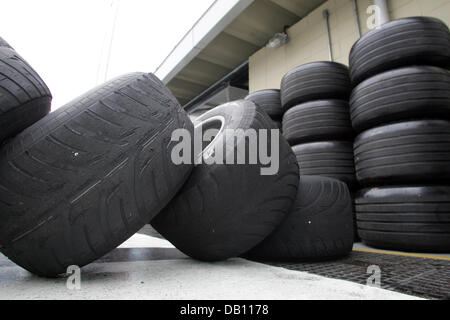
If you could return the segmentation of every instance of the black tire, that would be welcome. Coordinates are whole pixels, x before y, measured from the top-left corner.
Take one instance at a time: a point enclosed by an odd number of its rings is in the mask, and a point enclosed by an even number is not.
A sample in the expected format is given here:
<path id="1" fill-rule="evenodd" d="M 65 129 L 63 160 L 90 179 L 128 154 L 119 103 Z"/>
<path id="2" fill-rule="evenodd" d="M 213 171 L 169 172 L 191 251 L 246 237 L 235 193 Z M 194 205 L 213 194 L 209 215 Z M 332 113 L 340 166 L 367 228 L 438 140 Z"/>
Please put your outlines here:
<path id="1" fill-rule="evenodd" d="M 6 47 L 12 49 L 13 49 L 9 44 L 9 43 L 4 40 L 4 39 L 0 37 L 0 47 Z"/>
<path id="2" fill-rule="evenodd" d="M 3 141 L 16 135 L 42 118 L 50 112 L 50 108 L 52 96 L 49 90 L 41 78 L 33 69 L 7 42 L 0 38 L 0 139 L 0 143 Z"/>
<path id="3" fill-rule="evenodd" d="M 382 185 L 392 185 L 406 183 L 429 183 L 434 184 L 442 182 L 448 183 L 450 178 L 450 121 L 440 120 L 424 120 L 422 121 L 413 121 L 394 124 L 378 127 L 364 132 L 355 139 L 355 162 L 357 179 L 363 186 Z"/>
<path id="4" fill-rule="evenodd" d="M 344 65 L 332 62 L 314 62 L 297 67 L 290 71 L 282 78 L 281 85 L 281 103 L 285 111 L 294 106 L 303 103 L 315 100 L 332 99 L 348 100 L 351 92 L 351 87 L 348 68 Z"/>
<path id="5" fill-rule="evenodd" d="M 278 140 L 280 148 L 280 162 L 278 175 L 261 175 L 261 168 L 265 167 L 258 160 L 257 164 L 225 164 L 197 165 L 188 181 L 166 209 L 156 217 L 151 223 L 154 228 L 180 250 L 192 258 L 204 261 L 217 261 L 239 256 L 256 245 L 271 233 L 287 214 L 296 196 L 299 179 L 298 166 L 294 155 L 286 140 L 280 135 Z M 221 117 L 224 130 L 247 129 L 274 129 L 275 127 L 266 113 L 251 101 L 241 100 L 217 107 L 197 119 L 195 123 L 206 122 Z M 236 141 L 230 142 L 222 130 L 207 150 L 221 149 L 227 142 L 233 149 L 234 155 L 237 146 Z M 239 143 L 245 140 L 239 139 Z"/>
<path id="6" fill-rule="evenodd" d="M 260 244 L 245 254 L 244 257 L 259 261 L 287 261 L 291 262 L 329 259 L 350 254 L 353 244 L 353 220 L 352 201 L 348 188 L 345 183 L 334 179 L 316 176 L 301 176 L 296 200 L 293 207 L 280 226 Z"/>
<path id="7" fill-rule="evenodd" d="M 352 143 L 339 141 L 329 141 L 325 142 L 316 142 L 297 145 L 292 147 L 299 163 L 299 169 L 302 175 L 317 175 L 336 179 L 345 182 L 352 190 L 356 185 L 356 181 L 354 164 Z"/>
<path id="8" fill-rule="evenodd" d="M 20 134 L 3 148 L 0 157 L 0 250 L 14 262 L 33 273 L 43 276 L 54 276 L 66 272 L 66 268 L 71 265 L 83 266 L 97 259 L 116 247 L 135 233 L 159 212 L 175 194 L 190 173 L 192 165 L 175 165 L 171 160 L 171 151 L 175 143 L 171 141 L 172 130 L 183 127 L 193 133 L 193 125 L 174 97 L 155 76 L 141 73 L 132 73 L 112 80 L 92 90 L 49 115 Z"/>
<path id="9" fill-rule="evenodd" d="M 443 252 L 450 252 L 450 186 L 445 186 L 398 186 L 367 189 L 360 191 L 355 200 L 359 232 L 364 242 L 371 246 L 386 249 L 412 251 Z"/>
<path id="10" fill-rule="evenodd" d="M 252 101 L 257 105 L 261 107 L 272 119 L 277 120 L 281 119 L 283 115 L 283 110 L 281 106 L 280 90 L 272 89 L 263 90 L 257 91 L 249 95 L 244 99 Z"/>
<path id="11" fill-rule="evenodd" d="M 435 18 L 423 17 L 410 17 L 389 22 L 383 25 L 378 29 L 373 30 L 365 35 L 354 44 L 351 50 L 349 59 L 350 65 L 350 75 L 354 86 L 369 78 L 385 71 L 412 65 L 431 65 L 446 68 L 450 67 L 450 35 L 449 30 L 445 23 Z"/>
<path id="12" fill-rule="evenodd" d="M 285 114 L 283 118 L 283 134 L 291 145 L 302 144 L 300 143 L 329 140 L 331 138 L 338 140 L 344 140 L 353 141 L 354 133 L 350 119 L 348 102 L 341 100 L 318 100 L 316 101 L 304 103 L 291 108 Z"/>
<path id="13" fill-rule="evenodd" d="M 450 73 L 446 70 L 437 67 L 421 66 L 414 66 L 386 72 L 373 77 L 363 82 L 353 90 L 350 101 L 352 124 L 354 128 L 358 132 L 389 123 L 415 119 L 439 118 L 450 119 Z"/>
<path id="14" fill-rule="evenodd" d="M 281 121 L 273 120 L 276 128 L 280 129 L 281 132 L 282 130 L 282 123 Z"/>

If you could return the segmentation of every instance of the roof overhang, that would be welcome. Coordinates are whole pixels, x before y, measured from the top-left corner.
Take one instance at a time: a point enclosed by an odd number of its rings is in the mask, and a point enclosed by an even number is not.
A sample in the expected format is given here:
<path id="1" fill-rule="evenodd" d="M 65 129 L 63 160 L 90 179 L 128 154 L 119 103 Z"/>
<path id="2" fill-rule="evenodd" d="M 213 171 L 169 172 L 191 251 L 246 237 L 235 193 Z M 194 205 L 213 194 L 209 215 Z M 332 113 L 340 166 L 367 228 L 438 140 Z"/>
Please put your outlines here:
<path id="1" fill-rule="evenodd" d="M 157 69 L 155 73 L 172 91 L 182 105 L 186 105 L 217 83 L 246 61 L 253 54 L 265 45 L 275 33 L 281 32 L 286 25 L 291 26 L 327 0 L 216 0 L 174 48 Z"/>

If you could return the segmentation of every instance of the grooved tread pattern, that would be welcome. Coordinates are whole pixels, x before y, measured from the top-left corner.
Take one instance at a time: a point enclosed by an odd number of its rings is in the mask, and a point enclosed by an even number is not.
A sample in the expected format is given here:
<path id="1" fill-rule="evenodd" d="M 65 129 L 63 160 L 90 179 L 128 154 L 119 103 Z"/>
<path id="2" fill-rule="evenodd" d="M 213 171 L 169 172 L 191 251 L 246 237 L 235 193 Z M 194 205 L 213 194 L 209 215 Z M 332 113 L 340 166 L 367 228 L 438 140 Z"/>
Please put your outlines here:
<path id="1" fill-rule="evenodd" d="M 325 99 L 335 99 L 348 100 L 351 92 L 351 87 L 348 68 L 344 65 L 332 62 L 314 62 L 297 67 L 290 71 L 282 78 L 281 85 L 281 103 L 285 111 L 296 105 L 314 100 Z"/>
<path id="2" fill-rule="evenodd" d="M 336 179 L 347 183 L 350 188 L 354 187 L 356 183 L 352 144 L 351 142 L 337 141 L 328 141 L 324 142 L 317 142 L 301 144 L 291 147 L 296 155 L 299 165 L 300 171 L 302 175 L 317 175 Z"/>
<path id="3" fill-rule="evenodd" d="M 423 17 L 410 17 L 389 22 L 385 24 L 378 29 L 372 30 L 355 43 L 351 49 L 349 61 L 350 65 L 350 74 L 352 82 L 355 86 L 368 78 L 385 71 L 406 66 L 415 65 L 428 65 L 446 68 L 450 67 L 450 35 L 449 30 L 445 23 L 435 18 Z"/>
<path id="4" fill-rule="evenodd" d="M 4 40 L 0 37 L 0 142 L 15 135 L 42 118 L 50 112 L 51 95 L 49 90 L 43 81 L 33 68 Z"/>
<path id="5" fill-rule="evenodd" d="M 247 96 L 245 99 L 253 102 L 257 105 L 261 107 L 272 119 L 277 120 L 281 119 L 283 114 L 283 110 L 281 106 L 280 90 L 272 89 L 263 90 L 257 91 Z"/>
<path id="6" fill-rule="evenodd" d="M 298 261 L 333 258 L 351 253 L 353 242 L 353 219 L 352 200 L 347 186 L 343 182 L 330 178 L 315 176 L 301 176 L 296 200 L 293 207 L 280 226 L 260 244 L 245 254 L 245 257 L 256 260 L 277 261 Z"/>
<path id="7" fill-rule="evenodd" d="M 378 127 L 364 132 L 356 138 L 354 148 L 355 157 L 356 175 L 359 182 L 364 185 L 388 185 L 406 183 L 430 183 L 449 182 L 450 176 L 450 121 L 442 120 L 422 120 L 405 122 Z"/>
<path id="8" fill-rule="evenodd" d="M 279 172 L 275 175 L 261 175 L 261 168 L 266 167 L 259 159 L 256 164 L 201 164 L 195 167 L 190 178 L 170 204 L 151 223 L 156 230 L 184 253 L 193 258 L 205 261 L 217 261 L 239 256 L 253 247 L 269 235 L 287 214 L 296 196 L 299 180 L 298 166 L 293 152 L 283 137 L 279 135 L 278 142 L 280 147 L 279 162 Z M 224 129 L 256 129 L 275 129 L 274 123 L 261 108 L 250 101 L 240 100 L 213 109 L 196 120 L 198 123 L 214 117 L 224 117 Z M 227 152 L 235 154 L 239 145 L 244 140 L 229 140 L 225 138 L 226 134 L 220 133 L 216 138 L 214 147 L 216 151 L 230 145 Z M 271 148 L 271 135 L 267 139 Z M 248 143 L 244 149 L 248 151 Z"/>
<path id="9" fill-rule="evenodd" d="M 348 102 L 341 100 L 316 100 L 318 101 L 309 102 L 298 105 L 288 110 L 283 117 L 283 134 L 291 145 L 301 144 L 306 142 L 325 141 L 331 138 L 338 140 L 353 140 L 354 134 L 350 119 Z"/>
<path id="10" fill-rule="evenodd" d="M 414 66 L 386 72 L 373 77 L 363 82 L 353 90 L 350 101 L 351 116 L 353 127 L 359 132 L 384 124 L 414 119 L 425 119 L 429 118 L 450 119 L 450 73 L 446 70 L 440 68 L 427 66 Z"/>
<path id="11" fill-rule="evenodd" d="M 0 250 L 13 261 L 31 272 L 44 276 L 54 276 L 66 272 L 67 266 L 74 265 L 83 266 L 99 258 L 125 241 L 156 215 L 169 201 L 181 186 L 192 169 L 191 165 L 176 166 L 171 160 L 171 151 L 175 143 L 170 141 L 173 129 L 184 128 L 193 133 L 193 125 L 174 97 L 157 78 L 150 74 L 132 73 L 114 79 L 92 90 L 52 113 L 24 131 L 3 147 L 0 157 Z"/>
<path id="12" fill-rule="evenodd" d="M 428 186 L 386 187 L 361 190 L 356 196 L 355 203 L 358 225 L 358 229 L 363 241 L 369 243 L 374 247 L 412 251 L 448 252 L 450 248 L 450 186 Z"/>

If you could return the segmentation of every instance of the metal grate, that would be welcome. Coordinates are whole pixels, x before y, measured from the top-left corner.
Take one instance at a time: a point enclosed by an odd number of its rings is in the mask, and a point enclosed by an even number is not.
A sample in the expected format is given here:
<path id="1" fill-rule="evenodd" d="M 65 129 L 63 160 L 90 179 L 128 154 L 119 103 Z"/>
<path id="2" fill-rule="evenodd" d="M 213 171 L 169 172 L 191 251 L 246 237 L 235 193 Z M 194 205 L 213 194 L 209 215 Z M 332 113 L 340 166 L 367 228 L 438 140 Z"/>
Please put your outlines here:
<path id="1" fill-rule="evenodd" d="M 381 287 L 390 290 L 411 295 L 434 299 L 450 299 L 450 261 L 413 257 L 372 253 L 353 251 L 349 256 L 342 259 L 327 262 L 307 263 L 267 263 L 271 265 L 297 271 L 302 271 L 327 277 L 345 280 L 355 282 L 361 284 L 365 284 L 370 275 L 367 272 L 367 268 L 372 265 L 376 265 L 380 267 L 381 271 Z"/>

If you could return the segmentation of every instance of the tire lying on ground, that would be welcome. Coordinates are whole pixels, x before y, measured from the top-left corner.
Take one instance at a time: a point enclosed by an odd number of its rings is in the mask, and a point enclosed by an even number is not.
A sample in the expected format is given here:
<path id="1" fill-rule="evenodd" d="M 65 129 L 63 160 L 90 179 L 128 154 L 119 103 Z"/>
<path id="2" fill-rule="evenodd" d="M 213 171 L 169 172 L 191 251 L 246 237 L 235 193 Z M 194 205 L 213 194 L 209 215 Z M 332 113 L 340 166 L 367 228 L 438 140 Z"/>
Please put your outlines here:
<path id="1" fill-rule="evenodd" d="M 274 124 L 263 110 L 250 101 L 242 100 L 223 105 L 208 112 L 196 120 L 196 130 L 216 129 L 215 139 L 203 149 L 203 163 L 196 166 L 190 178 L 173 200 L 151 223 L 154 228 L 181 251 L 193 258 L 204 261 L 218 261 L 241 255 L 256 245 L 271 233 L 287 214 L 296 196 L 299 178 L 298 167 L 295 157 L 287 142 L 282 136 L 273 135 Z M 260 129 L 270 129 L 269 150 L 279 144 L 279 172 L 274 175 L 262 175 L 276 172 L 261 172 L 261 168 L 268 167 L 258 158 L 255 164 L 228 164 L 212 163 L 211 153 L 221 160 L 220 153 L 235 159 L 240 146 L 244 146 L 240 154 L 248 154 L 251 146 L 256 146 L 242 136 L 235 140 L 231 138 L 234 130 L 256 129 L 257 133 Z M 261 138 L 257 138 L 258 142 L 265 146 Z M 276 139 L 270 144 L 271 138 Z"/>
<path id="2" fill-rule="evenodd" d="M 334 179 L 316 176 L 301 176 L 296 200 L 294 205 L 287 216 L 276 230 L 262 242 L 243 256 L 252 260 L 267 261 L 293 261 L 322 260 L 345 255 L 351 252 L 353 244 L 353 220 L 352 201 L 349 190 L 345 183 Z"/>
<path id="3" fill-rule="evenodd" d="M 359 232 L 364 242 L 371 246 L 380 248 L 424 252 L 450 252 L 450 186 L 429 186 L 405 186 L 385 187 L 361 190 L 355 198 Z"/>
<path id="4" fill-rule="evenodd" d="M 378 185 L 390 185 L 402 183 L 431 183 L 448 182 L 450 178 L 450 121 L 440 120 L 425 120 L 421 121 L 411 121 L 378 127 L 364 132 L 355 139 L 354 151 L 355 155 L 356 176 L 360 183 L 367 186 Z"/>
<path id="5" fill-rule="evenodd" d="M 373 77 L 363 82 L 353 90 L 350 101 L 352 123 L 354 128 L 359 132 L 384 124 L 412 119 L 443 118 L 450 119 L 450 73 L 446 70 L 440 68 L 427 66 L 414 66 L 386 72 Z"/>
<path id="6" fill-rule="evenodd" d="M 171 152 L 175 144 L 171 139 L 173 129 L 184 128 L 193 133 L 193 125 L 174 97 L 155 76 L 142 73 L 131 73 L 112 80 L 94 89 L 52 113 L 21 133 L 3 148 L 0 157 L 0 250 L 14 262 L 33 273 L 43 276 L 54 276 L 66 272 L 66 268 L 71 265 L 84 266 L 115 248 L 145 225 L 168 203 L 187 178 L 193 166 L 189 165 L 175 165 L 171 160 Z"/>
<path id="7" fill-rule="evenodd" d="M 316 100 L 316 101 L 304 103 L 291 108 L 287 111 L 283 117 L 283 134 L 291 145 L 294 145 L 307 142 L 328 140 L 330 138 L 342 140 L 353 140 L 354 136 L 354 132 L 350 121 L 349 108 L 348 102 L 341 100 Z"/>
<path id="8" fill-rule="evenodd" d="M 356 181 L 353 156 L 353 150 L 352 143 L 340 141 L 329 141 L 325 142 L 321 142 L 307 143 L 294 146 L 292 148 L 297 158 L 301 174 L 322 176 L 336 179 L 347 183 L 350 188 L 354 187 L 356 185 Z"/>
<path id="9" fill-rule="evenodd" d="M 450 67 L 450 35 L 449 30 L 445 23 L 435 18 L 423 17 L 410 17 L 389 22 L 383 25 L 378 29 L 372 30 L 356 42 L 353 46 L 350 53 L 350 73 L 353 85 L 356 85 L 368 78 L 385 71 L 411 65 L 431 65 L 446 68 Z"/>
<path id="10" fill-rule="evenodd" d="M 280 90 L 272 89 L 263 90 L 257 91 L 249 95 L 244 99 L 252 101 L 257 105 L 261 107 L 272 119 L 277 120 L 282 118 L 283 112 L 281 105 Z"/>
<path id="11" fill-rule="evenodd" d="M 41 78 L 25 60 L 4 40 L 0 37 L 0 143 L 6 139 L 13 137 L 49 113 L 52 97 L 49 90 Z"/>
<path id="12" fill-rule="evenodd" d="M 297 67 L 287 73 L 283 78 L 281 82 L 281 103 L 285 111 L 296 105 L 314 100 L 333 99 L 348 100 L 351 92 L 351 86 L 348 68 L 344 65 L 338 63 L 326 62 L 314 62 Z"/>

